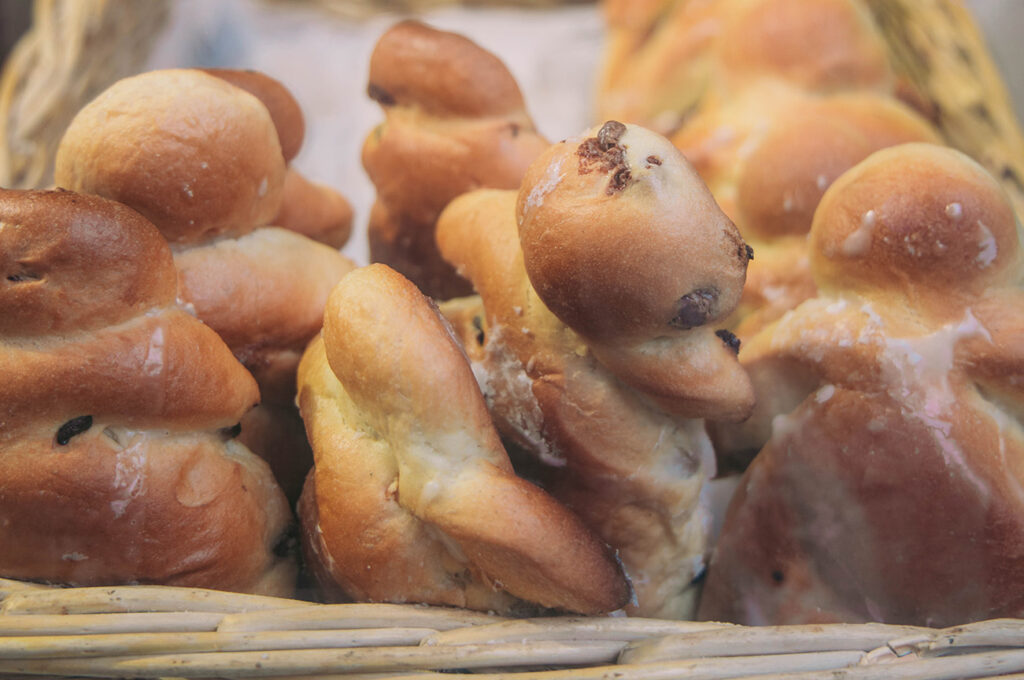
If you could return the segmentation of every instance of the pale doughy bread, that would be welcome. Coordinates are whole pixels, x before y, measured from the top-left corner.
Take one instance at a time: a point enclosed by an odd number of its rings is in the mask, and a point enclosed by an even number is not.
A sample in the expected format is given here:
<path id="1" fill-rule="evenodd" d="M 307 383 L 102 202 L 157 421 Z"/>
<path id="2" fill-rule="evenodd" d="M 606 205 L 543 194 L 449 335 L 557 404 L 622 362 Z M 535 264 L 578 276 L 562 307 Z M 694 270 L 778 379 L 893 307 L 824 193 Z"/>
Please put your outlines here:
<path id="1" fill-rule="evenodd" d="M 539 488 L 515 476 L 492 423 L 465 356 L 438 311 L 408 280 L 384 265 L 372 265 L 345 276 L 328 301 L 323 334 L 307 350 L 299 370 L 299 403 L 317 459 L 302 501 L 303 532 L 314 573 L 349 598 L 374 601 L 419 602 L 510 612 L 537 605 L 585 613 L 607 612 L 622 607 L 630 591 L 609 549 L 595 538 L 579 520 Z"/>
<path id="2" fill-rule="evenodd" d="M 748 252 L 732 226 L 722 215 L 683 158 L 667 141 L 635 127 L 610 125 L 555 146 L 531 168 L 520 191 L 479 190 L 459 197 L 444 210 L 437 228 L 441 252 L 474 284 L 482 305 L 475 313 L 472 298 L 445 306 L 457 322 L 494 417 L 502 433 L 543 461 L 545 487 L 574 510 L 619 552 L 637 593 L 630 613 L 675 618 L 692 615 L 696 590 L 692 582 L 702 573 L 710 516 L 701 499 L 703 485 L 715 470 L 711 447 L 698 416 L 738 418 L 750 411 L 753 394 L 726 335 L 716 337 L 714 320 L 726 317 L 738 298 Z M 718 291 L 692 307 L 683 301 L 695 284 Z M 616 163 L 600 160 L 610 151 Z M 517 228 L 517 205 L 523 228 Z M 591 157 L 597 144 L 600 158 Z"/>
<path id="3" fill-rule="evenodd" d="M 362 151 L 362 162 L 378 193 L 369 222 L 370 260 L 393 266 L 429 295 L 442 300 L 471 293 L 471 288 L 438 253 L 434 235 L 437 217 L 448 202 L 464 192 L 483 187 L 510 189 L 518 187 L 526 168 L 548 143 L 536 132 L 514 78 L 497 57 L 460 35 L 440 31 L 418 22 L 404 20 L 383 34 L 371 55 L 368 94 L 382 106 L 387 120 L 368 135 Z"/>
<path id="4" fill-rule="evenodd" d="M 240 440 L 272 463 L 289 496 L 296 499 L 312 458 L 293 403 L 295 374 L 300 353 L 320 328 L 325 300 L 332 286 L 355 265 L 333 248 L 288 230 L 267 226 L 282 208 L 282 196 L 286 194 L 286 160 L 280 139 L 284 139 L 290 155 L 302 144 L 302 112 L 283 85 L 257 72 L 181 70 L 153 71 L 115 83 L 80 112 L 71 123 L 59 147 L 56 174 L 58 186 L 99 194 L 124 203 L 151 219 L 171 243 L 179 272 L 178 295 L 187 308 L 218 333 L 259 382 L 263 403 L 244 417 Z"/>
<path id="5" fill-rule="evenodd" d="M 0 422 L 0 542 L 0 576 L 78 585 L 159 583 L 289 596 L 294 588 L 295 559 L 281 550 L 290 518 L 286 501 L 265 464 L 232 438 L 234 424 L 259 400 L 256 383 L 213 331 L 175 305 L 175 271 L 169 247 L 156 229 L 139 214 L 113 201 L 65 191 L 27 192 L 0 189 Z"/>
<path id="6" fill-rule="evenodd" d="M 965 155 L 939 146 L 912 144 L 879 151 L 841 177 L 825 192 L 811 230 L 811 265 L 820 293 L 750 339 L 740 357 L 759 387 L 758 409 L 746 428 L 746 439 L 729 443 L 761 450 L 741 481 L 712 560 L 700 616 L 756 625 L 867 620 L 937 626 L 1024 613 L 1024 578 L 1017 566 L 1024 543 L 1024 429 L 1021 424 L 1024 323 L 1019 225 L 999 184 Z"/>

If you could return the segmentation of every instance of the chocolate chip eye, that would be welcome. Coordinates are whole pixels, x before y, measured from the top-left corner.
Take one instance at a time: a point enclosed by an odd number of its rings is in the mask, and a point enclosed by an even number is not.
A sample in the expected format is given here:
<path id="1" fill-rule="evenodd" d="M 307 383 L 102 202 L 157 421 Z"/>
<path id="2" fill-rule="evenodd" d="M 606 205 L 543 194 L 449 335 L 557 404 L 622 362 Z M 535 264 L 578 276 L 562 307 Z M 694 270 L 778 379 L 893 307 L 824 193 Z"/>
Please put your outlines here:
<path id="1" fill-rule="evenodd" d="M 58 445 L 67 445 L 73 437 L 90 429 L 93 423 L 93 418 L 90 414 L 74 418 L 64 423 L 58 430 L 56 437 L 56 441 Z"/>
<path id="2" fill-rule="evenodd" d="M 222 428 L 220 431 L 221 435 L 227 440 L 236 438 L 240 435 L 242 428 L 240 423 L 236 423 L 236 424 L 230 427 Z"/>
<path id="3" fill-rule="evenodd" d="M 749 245 L 745 245 L 746 252 L 747 258 L 748 261 L 754 259 L 754 252 L 753 248 Z"/>
<path id="4" fill-rule="evenodd" d="M 475 335 L 476 342 L 481 346 L 483 346 L 485 342 L 485 333 L 483 329 L 483 321 L 481 316 L 478 315 L 473 317 L 472 321 L 472 325 L 476 332 Z"/>
<path id="5" fill-rule="evenodd" d="M 720 329 L 714 332 L 734 353 L 738 354 L 741 344 L 739 338 L 731 332 L 725 329 Z"/>
<path id="6" fill-rule="evenodd" d="M 697 289 L 683 296 L 679 301 L 679 308 L 675 317 L 670 321 L 670 325 L 684 330 L 703 325 L 712 316 L 712 312 L 718 297 L 718 291 L 713 289 Z"/>
<path id="7" fill-rule="evenodd" d="M 396 101 L 392 94 L 372 82 L 368 84 L 367 91 L 367 95 L 373 100 L 386 107 L 395 105 Z"/>

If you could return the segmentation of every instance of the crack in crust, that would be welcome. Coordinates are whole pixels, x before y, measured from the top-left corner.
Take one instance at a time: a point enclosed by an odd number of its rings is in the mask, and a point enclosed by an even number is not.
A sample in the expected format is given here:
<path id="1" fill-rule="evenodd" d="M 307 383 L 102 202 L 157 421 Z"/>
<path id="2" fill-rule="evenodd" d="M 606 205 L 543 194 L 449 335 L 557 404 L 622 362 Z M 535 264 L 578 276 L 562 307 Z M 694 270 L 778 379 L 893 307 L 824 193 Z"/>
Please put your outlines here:
<path id="1" fill-rule="evenodd" d="M 588 138 L 581 143 L 576 152 L 580 159 L 578 169 L 579 174 L 584 175 L 596 170 L 612 176 L 605 190 L 606 195 L 612 195 L 624 189 L 633 177 L 626 161 L 625 148 L 619 144 L 619 140 L 626 131 L 626 126 L 618 121 L 610 120 L 601 127 L 596 137 Z"/>

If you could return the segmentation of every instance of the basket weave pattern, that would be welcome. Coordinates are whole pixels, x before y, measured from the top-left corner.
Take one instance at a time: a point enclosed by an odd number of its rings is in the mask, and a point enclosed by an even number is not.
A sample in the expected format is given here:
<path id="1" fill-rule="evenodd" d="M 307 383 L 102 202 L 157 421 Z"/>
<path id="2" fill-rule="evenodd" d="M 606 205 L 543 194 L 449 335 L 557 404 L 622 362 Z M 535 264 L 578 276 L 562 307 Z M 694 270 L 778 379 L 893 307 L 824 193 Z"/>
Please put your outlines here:
<path id="1" fill-rule="evenodd" d="M 440 671 L 465 671 L 485 679 L 698 678 L 702 679 L 761 678 L 989 678 L 1024 672 L 1024 620 L 995 620 L 942 630 L 878 624 L 839 624 L 752 628 L 724 624 L 607 617 L 559 617 L 513 620 L 460 610 L 411 605 L 367 604 L 320 605 L 302 601 L 160 586 L 57 589 L 0 579 L 0 676 L 161 678 L 166 676 L 236 678 L 328 677 L 422 677 Z"/>

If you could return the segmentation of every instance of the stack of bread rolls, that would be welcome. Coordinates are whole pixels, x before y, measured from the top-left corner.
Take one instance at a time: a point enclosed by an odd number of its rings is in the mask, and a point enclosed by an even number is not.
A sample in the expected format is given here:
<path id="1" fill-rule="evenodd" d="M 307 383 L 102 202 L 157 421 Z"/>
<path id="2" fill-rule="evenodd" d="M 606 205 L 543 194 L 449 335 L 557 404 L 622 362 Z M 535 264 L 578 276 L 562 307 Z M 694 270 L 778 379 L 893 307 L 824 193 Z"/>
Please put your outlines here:
<path id="1" fill-rule="evenodd" d="M 302 114 L 283 86 L 262 74 L 185 69 L 150 72 L 118 81 L 79 112 L 64 135 L 56 157 L 57 186 L 110 198 L 133 208 L 154 223 L 171 244 L 179 272 L 178 297 L 195 312 L 196 316 L 218 333 L 257 380 L 262 398 L 260 406 L 245 416 L 240 439 L 268 461 L 291 498 L 296 497 L 312 459 L 294 403 L 296 366 L 304 347 L 320 329 L 327 293 L 354 265 L 335 249 L 294 231 L 269 225 L 281 213 L 289 176 L 301 184 L 305 182 L 287 164 L 302 142 Z M 284 213 L 313 213 L 303 226 L 336 244 L 340 231 L 347 233 L 344 201 L 326 190 L 300 191 L 302 209 L 287 207 Z M 336 218 L 317 221 L 311 218 L 332 212 L 331 205 L 338 209 Z"/>
<path id="2" fill-rule="evenodd" d="M 0 507 L 0 576 L 73 585 L 156 583 L 280 595 L 293 593 L 297 565 L 289 545 L 290 511 L 266 464 L 234 439 L 237 424 L 259 399 L 256 383 L 215 332 L 178 306 L 176 272 L 170 248 L 155 227 L 133 210 L 112 201 L 71 192 L 0 190 Z"/>

